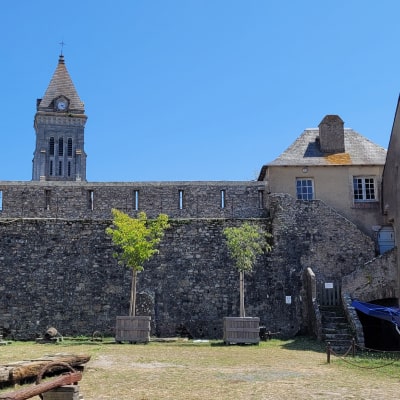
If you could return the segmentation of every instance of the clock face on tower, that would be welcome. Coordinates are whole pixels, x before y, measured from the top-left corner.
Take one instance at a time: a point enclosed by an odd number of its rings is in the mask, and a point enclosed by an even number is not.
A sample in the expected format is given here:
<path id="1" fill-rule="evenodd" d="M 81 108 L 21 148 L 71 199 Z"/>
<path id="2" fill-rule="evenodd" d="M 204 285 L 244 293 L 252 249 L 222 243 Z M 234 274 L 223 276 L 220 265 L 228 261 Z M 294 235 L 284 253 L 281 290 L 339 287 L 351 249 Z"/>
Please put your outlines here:
<path id="1" fill-rule="evenodd" d="M 65 99 L 63 98 L 61 98 L 56 101 L 56 109 L 59 111 L 65 111 L 68 107 L 68 101 Z"/>

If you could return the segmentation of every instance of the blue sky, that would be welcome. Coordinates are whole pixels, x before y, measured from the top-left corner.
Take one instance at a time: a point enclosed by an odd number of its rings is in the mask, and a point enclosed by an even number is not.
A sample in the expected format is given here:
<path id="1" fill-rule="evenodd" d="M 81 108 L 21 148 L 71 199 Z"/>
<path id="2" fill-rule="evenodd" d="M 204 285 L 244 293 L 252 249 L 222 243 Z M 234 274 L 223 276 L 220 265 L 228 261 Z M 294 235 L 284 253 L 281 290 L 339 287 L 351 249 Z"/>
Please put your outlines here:
<path id="1" fill-rule="evenodd" d="M 33 121 L 37 99 L 43 96 L 58 62 L 61 41 L 65 42 L 64 53 L 67 68 L 85 106 L 88 119 L 85 132 L 85 148 L 87 155 L 87 180 L 94 181 L 255 180 L 263 165 L 273 160 L 293 142 L 305 128 L 316 127 L 326 114 L 338 114 L 352 128 L 381 146 L 387 148 L 399 92 L 400 64 L 398 17 L 400 13 L 400 2 L 396 0 L 369 1 L 363 0 L 275 0 L 119 0 L 109 1 L 77 0 L 16 0 L 3 2 L 0 15 L 0 86 L 1 90 L 0 161 L 0 180 L 31 180 L 31 169 L 35 140 Z"/>

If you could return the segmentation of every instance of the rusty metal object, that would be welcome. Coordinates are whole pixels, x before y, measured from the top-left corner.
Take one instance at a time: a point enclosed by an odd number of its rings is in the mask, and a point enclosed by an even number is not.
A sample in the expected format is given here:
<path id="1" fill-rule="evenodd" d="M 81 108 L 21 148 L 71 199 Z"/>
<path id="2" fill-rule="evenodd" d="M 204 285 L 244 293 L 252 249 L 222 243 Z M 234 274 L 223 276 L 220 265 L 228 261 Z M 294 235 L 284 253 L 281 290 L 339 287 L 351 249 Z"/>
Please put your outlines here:
<path id="1" fill-rule="evenodd" d="M 3 394 L 0 395 L 0 400 L 26 400 L 38 395 L 42 398 L 42 393 L 43 393 L 61 386 L 75 384 L 82 379 L 82 372 L 76 372 L 68 363 L 53 362 L 45 366 L 40 372 L 37 377 L 35 385 L 12 392 Z M 62 375 L 54 379 L 48 381 L 42 382 L 41 381 L 44 375 L 55 366 L 60 367 L 58 366 L 64 367 L 72 371 Z"/>

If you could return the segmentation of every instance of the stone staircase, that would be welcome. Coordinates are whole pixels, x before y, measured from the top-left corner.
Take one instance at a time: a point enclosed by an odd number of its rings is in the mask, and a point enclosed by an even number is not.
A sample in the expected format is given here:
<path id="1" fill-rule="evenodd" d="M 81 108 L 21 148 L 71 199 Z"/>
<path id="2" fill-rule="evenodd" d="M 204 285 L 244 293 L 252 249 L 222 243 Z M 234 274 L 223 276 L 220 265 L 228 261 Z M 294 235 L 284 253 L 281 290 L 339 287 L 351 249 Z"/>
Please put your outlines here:
<path id="1" fill-rule="evenodd" d="M 333 351 L 339 355 L 344 354 L 350 347 L 353 337 L 352 331 L 341 306 L 320 306 L 321 319 L 322 325 L 322 338 L 326 345 L 329 341 Z"/>

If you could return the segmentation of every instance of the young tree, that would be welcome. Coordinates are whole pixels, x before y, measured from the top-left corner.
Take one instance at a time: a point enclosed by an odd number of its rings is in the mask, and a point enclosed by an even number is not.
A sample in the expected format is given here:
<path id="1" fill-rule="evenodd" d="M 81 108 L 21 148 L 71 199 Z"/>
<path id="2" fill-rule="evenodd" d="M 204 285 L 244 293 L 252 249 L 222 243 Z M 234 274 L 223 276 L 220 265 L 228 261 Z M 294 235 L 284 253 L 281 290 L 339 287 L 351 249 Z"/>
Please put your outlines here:
<path id="1" fill-rule="evenodd" d="M 229 254 L 234 261 L 235 265 L 239 272 L 240 282 L 240 317 L 245 317 L 244 298 L 244 273 L 252 271 L 256 257 L 265 251 L 268 252 L 272 249 L 266 239 L 272 236 L 270 233 L 263 231 L 247 222 L 245 222 L 239 227 L 226 227 L 223 232 L 225 236 Z"/>
<path id="2" fill-rule="evenodd" d="M 142 212 L 138 213 L 137 218 L 133 218 L 123 212 L 116 209 L 112 209 L 113 219 L 113 226 L 106 228 L 106 234 L 110 236 L 113 242 L 120 250 L 113 254 L 119 264 L 124 265 L 132 270 L 132 275 L 129 316 L 135 316 L 136 304 L 136 290 L 137 274 L 143 270 L 144 263 L 151 258 L 154 254 L 158 253 L 156 247 L 162 239 L 164 232 L 169 226 L 168 216 L 165 214 L 161 214 L 154 220 L 148 220 L 146 213 Z"/>

